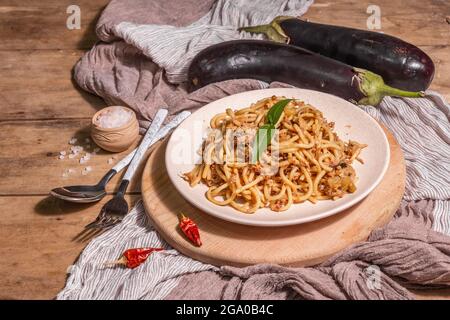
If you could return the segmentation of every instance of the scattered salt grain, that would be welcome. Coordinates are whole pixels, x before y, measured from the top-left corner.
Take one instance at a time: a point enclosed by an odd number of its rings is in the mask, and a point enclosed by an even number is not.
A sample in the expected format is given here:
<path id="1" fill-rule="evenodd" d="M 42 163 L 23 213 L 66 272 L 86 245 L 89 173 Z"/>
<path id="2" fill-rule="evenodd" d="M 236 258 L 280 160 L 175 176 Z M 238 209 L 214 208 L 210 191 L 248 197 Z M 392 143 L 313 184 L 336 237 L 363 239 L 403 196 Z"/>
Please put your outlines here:
<path id="1" fill-rule="evenodd" d="M 86 175 L 90 172 L 92 171 L 92 167 L 90 166 L 88 166 L 84 168 L 81 173 L 83 174 L 81 175 Z"/>
<path id="2" fill-rule="evenodd" d="M 115 128 L 120 127 L 124 125 L 130 121 L 132 117 L 132 111 L 125 109 L 121 107 L 112 107 L 104 112 L 100 113 L 97 117 L 96 121 L 100 127 L 105 128 Z"/>
<path id="3" fill-rule="evenodd" d="M 64 178 L 68 177 L 71 172 L 72 169 L 65 169 L 62 175 Z"/>
<path id="4" fill-rule="evenodd" d="M 59 159 L 61 160 L 65 158 L 65 156 L 63 155 L 59 155 Z"/>
<path id="5" fill-rule="evenodd" d="M 69 159 L 72 159 L 77 155 L 72 153 L 68 155 Z"/>
<path id="6" fill-rule="evenodd" d="M 107 160 L 107 162 L 108 164 L 112 164 L 114 162 L 113 158 L 111 158 Z"/>
<path id="7" fill-rule="evenodd" d="M 73 145 L 77 142 L 77 138 L 74 137 L 70 139 L 69 144 Z"/>
<path id="8" fill-rule="evenodd" d="M 83 151 L 85 149 L 81 146 L 73 146 L 70 148 L 72 153 L 74 154 L 78 154 L 78 153 Z"/>
<path id="9" fill-rule="evenodd" d="M 96 147 L 95 149 L 94 147 L 94 152 L 97 153 L 100 151 L 100 148 Z"/>
<path id="10" fill-rule="evenodd" d="M 66 156 L 64 155 L 66 155 L 66 151 L 60 151 L 60 155 Z"/>

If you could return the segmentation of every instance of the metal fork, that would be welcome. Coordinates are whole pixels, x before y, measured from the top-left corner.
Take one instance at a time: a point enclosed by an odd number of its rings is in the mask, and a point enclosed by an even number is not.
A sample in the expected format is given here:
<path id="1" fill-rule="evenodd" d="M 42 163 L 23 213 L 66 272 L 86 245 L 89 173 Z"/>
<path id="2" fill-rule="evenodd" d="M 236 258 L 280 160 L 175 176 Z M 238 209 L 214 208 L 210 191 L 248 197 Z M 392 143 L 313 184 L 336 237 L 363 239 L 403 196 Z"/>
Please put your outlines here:
<path id="1" fill-rule="evenodd" d="M 104 205 L 95 221 L 85 226 L 85 228 L 90 229 L 92 228 L 103 229 L 109 228 L 120 222 L 128 212 L 128 205 L 124 197 L 125 193 L 130 181 L 134 174 L 142 158 L 149 146 L 156 136 L 160 127 L 167 115 L 168 111 L 165 109 L 160 109 L 155 116 L 149 129 L 148 129 L 126 171 L 119 186 L 118 191 L 115 196 Z"/>

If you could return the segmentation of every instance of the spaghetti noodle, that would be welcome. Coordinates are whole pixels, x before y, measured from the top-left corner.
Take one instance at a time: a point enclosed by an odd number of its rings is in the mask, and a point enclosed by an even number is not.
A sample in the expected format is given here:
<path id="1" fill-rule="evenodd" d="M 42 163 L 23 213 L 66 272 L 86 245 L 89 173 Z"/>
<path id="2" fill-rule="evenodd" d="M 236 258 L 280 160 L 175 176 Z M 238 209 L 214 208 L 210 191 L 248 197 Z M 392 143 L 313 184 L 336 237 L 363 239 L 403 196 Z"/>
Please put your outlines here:
<path id="1" fill-rule="evenodd" d="M 334 131 L 334 122 L 328 122 L 319 110 L 298 100 L 293 100 L 288 103 L 275 126 L 278 134 L 271 142 L 260 161 L 251 162 L 251 156 L 256 130 L 265 124 L 268 111 L 277 102 L 286 98 L 273 96 L 259 101 L 246 108 L 234 111 L 230 109 L 213 117 L 210 122 L 211 131 L 202 146 L 202 162 L 191 171 L 183 175 L 193 188 L 199 183 L 205 183 L 208 187 L 206 194 L 207 199 L 217 205 L 224 206 L 228 205 L 243 213 L 253 213 L 260 208 L 268 207 L 274 211 L 285 211 L 293 204 L 308 201 L 315 203 L 320 200 L 335 200 L 356 191 L 356 175 L 352 164 L 354 160 L 364 163 L 360 157 L 361 150 L 368 145 L 353 141 L 343 142 Z M 275 163 L 275 170 L 270 171 Z M 276 153 L 277 161 L 273 161 Z"/>

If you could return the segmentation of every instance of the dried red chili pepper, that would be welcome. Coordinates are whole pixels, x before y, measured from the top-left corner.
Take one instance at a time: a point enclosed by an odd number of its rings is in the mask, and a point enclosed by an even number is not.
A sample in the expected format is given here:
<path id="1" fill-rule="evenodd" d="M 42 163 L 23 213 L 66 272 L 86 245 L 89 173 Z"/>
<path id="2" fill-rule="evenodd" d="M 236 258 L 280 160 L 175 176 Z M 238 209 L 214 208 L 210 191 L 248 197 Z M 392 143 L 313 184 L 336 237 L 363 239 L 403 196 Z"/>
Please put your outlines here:
<path id="1" fill-rule="evenodd" d="M 153 248 L 147 247 L 145 248 L 137 248 L 129 249 L 124 252 L 119 260 L 108 263 L 106 264 L 111 265 L 122 265 L 132 269 L 137 267 L 147 260 L 147 259 L 154 251 L 158 251 L 165 250 L 162 248 Z"/>
<path id="2" fill-rule="evenodd" d="M 191 218 L 187 217 L 182 213 L 180 215 L 180 222 L 179 224 L 180 228 L 189 240 L 194 244 L 200 247 L 202 244 L 200 237 L 198 226 L 195 223 Z"/>

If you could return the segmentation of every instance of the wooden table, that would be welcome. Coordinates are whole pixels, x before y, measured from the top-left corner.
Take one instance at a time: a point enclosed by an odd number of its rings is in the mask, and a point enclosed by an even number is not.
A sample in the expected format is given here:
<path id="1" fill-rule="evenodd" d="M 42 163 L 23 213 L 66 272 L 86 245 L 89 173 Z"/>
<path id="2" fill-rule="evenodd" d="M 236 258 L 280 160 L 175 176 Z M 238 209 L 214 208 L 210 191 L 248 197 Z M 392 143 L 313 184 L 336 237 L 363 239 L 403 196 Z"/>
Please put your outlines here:
<path id="1" fill-rule="evenodd" d="M 90 118 L 97 110 L 105 105 L 99 98 L 79 90 L 72 81 L 71 70 L 76 62 L 95 42 L 94 27 L 98 16 L 109 0 L 23 0 L 19 6 L 15 0 L 0 0 L 0 178 L 0 299 L 52 299 L 64 285 L 67 267 L 74 261 L 86 243 L 73 240 L 86 224 L 94 218 L 105 201 L 92 205 L 75 205 L 49 198 L 48 193 L 51 188 L 65 184 L 96 182 L 111 165 L 106 162 L 112 154 L 101 153 L 90 160 L 93 172 L 83 177 L 80 172 L 84 166 L 73 160 L 57 160 L 58 152 L 67 149 L 70 138 L 75 135 L 80 138 L 87 137 Z M 404 1 L 392 0 L 359 0 L 333 1 L 317 0 L 305 16 L 310 20 L 362 28 L 366 28 L 368 4 L 377 4 L 381 9 L 382 31 L 402 38 L 419 46 L 433 58 L 437 71 L 431 88 L 440 91 L 450 101 L 450 24 L 445 20 L 450 14 L 450 2 L 443 0 Z M 76 3 L 81 9 L 81 30 L 70 30 L 66 29 L 66 7 Z M 450 290 L 420 293 L 420 298 L 450 298 Z M 129 189 L 128 199 L 133 203 L 139 196 L 139 181 L 135 181 Z M 67 178 L 62 177 L 63 170 L 70 167 L 76 169 L 76 173 Z M 115 189 L 117 176 L 109 186 L 110 193 Z"/>

